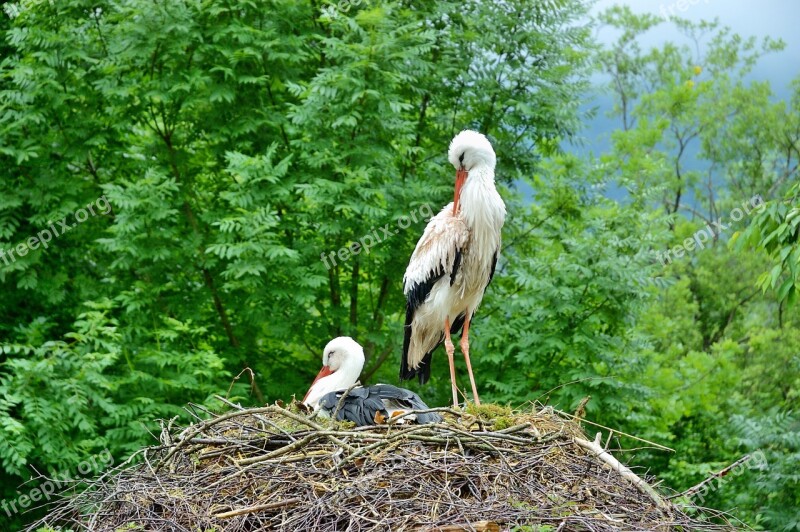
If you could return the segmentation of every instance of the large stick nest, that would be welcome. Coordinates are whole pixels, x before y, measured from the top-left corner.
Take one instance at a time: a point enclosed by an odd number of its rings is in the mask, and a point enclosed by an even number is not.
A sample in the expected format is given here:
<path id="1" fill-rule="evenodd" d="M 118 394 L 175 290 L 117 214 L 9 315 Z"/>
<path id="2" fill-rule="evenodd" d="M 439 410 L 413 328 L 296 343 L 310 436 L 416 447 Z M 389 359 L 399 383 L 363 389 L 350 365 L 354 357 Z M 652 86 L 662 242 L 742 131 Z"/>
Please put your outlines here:
<path id="1" fill-rule="evenodd" d="M 232 410 L 222 415 L 207 413 L 178 434 L 166 429 L 161 434 L 162 445 L 142 450 L 139 461 L 129 462 L 67 498 L 30 531 L 42 525 L 92 531 L 143 530 L 187 531 L 330 530 L 732 530 L 722 517 L 694 512 L 692 518 L 640 479 L 641 484 L 601 457 L 590 449 L 580 426 L 547 408 L 522 413 L 474 411 L 470 413 L 448 412 L 444 423 L 429 425 L 393 424 L 360 428 L 306 416 L 294 405 L 289 409 L 275 405 L 261 408 Z"/>

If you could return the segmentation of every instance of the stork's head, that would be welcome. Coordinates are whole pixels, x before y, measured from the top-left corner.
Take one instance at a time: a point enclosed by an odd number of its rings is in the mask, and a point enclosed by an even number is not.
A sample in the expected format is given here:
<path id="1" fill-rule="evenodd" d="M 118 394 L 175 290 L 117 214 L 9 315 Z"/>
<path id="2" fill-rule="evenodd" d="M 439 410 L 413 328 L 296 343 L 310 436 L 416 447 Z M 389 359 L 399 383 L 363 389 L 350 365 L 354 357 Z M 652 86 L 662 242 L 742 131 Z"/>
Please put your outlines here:
<path id="1" fill-rule="evenodd" d="M 336 372 L 344 366 L 351 368 L 358 367 L 359 375 L 363 366 L 365 359 L 362 347 L 350 337 L 337 337 L 329 342 L 323 350 L 323 367 L 328 367 L 331 372 Z"/>
<path id="2" fill-rule="evenodd" d="M 362 347 L 350 337 L 337 337 L 329 342 L 324 348 L 322 358 L 322 367 L 303 400 L 306 405 L 315 406 L 321 397 L 330 392 L 348 388 L 356 382 L 363 368 L 365 360 Z"/>
<path id="3" fill-rule="evenodd" d="M 448 159 L 457 170 L 456 177 L 453 213 L 458 213 L 461 190 L 467 180 L 469 172 L 481 166 L 485 166 L 493 171 L 496 163 L 496 157 L 493 149 L 489 141 L 483 134 L 470 130 L 465 130 L 454 137 L 450 145 L 448 153 Z"/>
<path id="4" fill-rule="evenodd" d="M 465 170 L 469 173 L 475 166 L 484 165 L 494 169 L 496 162 L 496 158 L 495 153 L 489 141 L 483 134 L 470 130 L 464 130 L 452 139 L 448 152 L 448 158 L 451 163 L 458 170 Z"/>

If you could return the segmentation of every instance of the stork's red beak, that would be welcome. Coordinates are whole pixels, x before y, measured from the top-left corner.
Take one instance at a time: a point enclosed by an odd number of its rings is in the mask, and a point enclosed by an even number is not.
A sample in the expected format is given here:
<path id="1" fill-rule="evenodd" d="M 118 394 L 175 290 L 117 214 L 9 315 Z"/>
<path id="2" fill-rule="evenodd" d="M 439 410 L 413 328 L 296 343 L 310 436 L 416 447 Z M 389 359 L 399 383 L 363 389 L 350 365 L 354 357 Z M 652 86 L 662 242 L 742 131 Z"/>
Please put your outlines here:
<path id="1" fill-rule="evenodd" d="M 305 402 L 314 384 L 319 380 L 333 373 L 329 366 L 323 366 L 322 368 L 312 383 L 308 391 L 304 397 L 302 402 Z"/>
<path id="2" fill-rule="evenodd" d="M 458 169 L 456 175 L 455 189 L 454 200 L 454 206 L 453 213 L 456 214 L 458 213 L 461 190 L 466 180 L 468 175 L 468 171 L 462 167 L 463 168 Z"/>

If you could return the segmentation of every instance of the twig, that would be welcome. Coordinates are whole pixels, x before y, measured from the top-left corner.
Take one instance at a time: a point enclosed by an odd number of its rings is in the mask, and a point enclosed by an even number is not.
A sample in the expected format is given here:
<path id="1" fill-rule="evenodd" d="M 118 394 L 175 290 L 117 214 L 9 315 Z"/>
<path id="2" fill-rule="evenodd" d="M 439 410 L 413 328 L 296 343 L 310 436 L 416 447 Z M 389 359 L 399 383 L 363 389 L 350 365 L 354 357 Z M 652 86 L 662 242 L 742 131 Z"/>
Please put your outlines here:
<path id="1" fill-rule="evenodd" d="M 516 425 L 495 431 L 497 433 L 506 434 L 510 434 L 524 430 L 532 426 L 530 422 L 526 422 Z"/>
<path id="2" fill-rule="evenodd" d="M 613 432 L 631 439 L 646 443 L 655 447 L 661 450 L 664 450 L 675 453 L 675 450 L 660 444 L 629 434 L 585 419 L 577 419 L 581 422 L 586 423 Z M 571 418 L 572 419 L 576 419 L 575 415 L 555 409 L 553 409 L 554 412 Z"/>
<path id="3" fill-rule="evenodd" d="M 214 517 L 219 519 L 223 519 L 256 512 L 272 510 L 295 504 L 302 502 L 302 499 L 296 498 L 265 504 L 252 506 L 215 514 Z"/>
<path id="4" fill-rule="evenodd" d="M 707 478 L 698 484 L 690 488 L 679 494 L 668 497 L 670 499 L 685 497 L 691 497 L 702 489 L 706 485 L 714 480 L 714 479 L 724 477 L 734 469 L 740 465 L 744 464 L 752 458 L 750 454 L 744 455 L 744 456 L 718 472 L 712 474 Z"/>
<path id="5" fill-rule="evenodd" d="M 226 393 L 226 397 L 229 396 L 235 383 L 239 380 L 244 373 L 249 373 L 251 382 L 251 386 L 255 384 L 255 376 L 253 371 L 250 367 L 245 367 L 237 376 L 233 378 L 228 389 Z"/>
<path id="6" fill-rule="evenodd" d="M 337 416 L 343 406 L 346 399 L 352 390 L 357 387 L 360 386 L 360 382 L 356 381 L 353 385 L 346 389 L 340 398 L 334 411 L 331 417 L 333 420 L 337 420 Z"/>

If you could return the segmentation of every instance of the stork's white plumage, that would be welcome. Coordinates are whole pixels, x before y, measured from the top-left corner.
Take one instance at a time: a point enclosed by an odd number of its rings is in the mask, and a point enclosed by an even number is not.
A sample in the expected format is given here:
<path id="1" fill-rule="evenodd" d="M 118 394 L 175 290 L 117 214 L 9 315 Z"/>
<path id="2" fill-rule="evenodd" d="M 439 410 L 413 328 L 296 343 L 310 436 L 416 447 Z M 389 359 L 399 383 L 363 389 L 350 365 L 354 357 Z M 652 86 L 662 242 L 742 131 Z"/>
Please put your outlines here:
<path id="1" fill-rule="evenodd" d="M 460 345 L 465 358 L 475 403 L 480 404 L 470 361 L 468 337 L 470 322 L 493 275 L 500 250 L 501 232 L 506 213 L 505 206 L 495 187 L 495 154 L 487 138 L 478 132 L 466 130 L 458 134 L 449 145 L 448 158 L 457 171 L 454 200 L 430 220 L 412 255 L 404 277 L 404 292 L 407 298 L 405 335 L 400 377 L 405 380 L 417 376 L 422 384 L 429 379 L 432 352 L 443 340 L 449 361 L 454 405 L 459 403 L 454 366 L 454 346 L 450 336 L 463 328 Z"/>
<path id="2" fill-rule="evenodd" d="M 337 419 L 351 421 L 359 426 L 381 423 L 387 419 L 403 414 L 407 414 L 402 420 L 420 423 L 430 423 L 442 421 L 441 415 L 429 412 L 408 414 L 410 410 L 429 410 L 428 406 L 415 394 L 408 390 L 389 385 L 379 384 L 367 387 L 360 386 L 351 390 L 344 400 L 340 401 L 343 393 L 355 384 L 363 368 L 365 359 L 362 347 L 350 337 L 339 337 L 330 341 L 324 349 L 322 358 L 323 366 L 303 400 L 304 404 L 327 415 L 336 414 Z"/>

